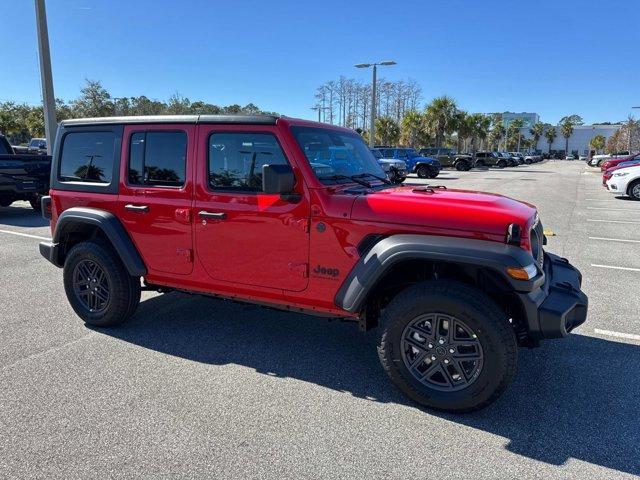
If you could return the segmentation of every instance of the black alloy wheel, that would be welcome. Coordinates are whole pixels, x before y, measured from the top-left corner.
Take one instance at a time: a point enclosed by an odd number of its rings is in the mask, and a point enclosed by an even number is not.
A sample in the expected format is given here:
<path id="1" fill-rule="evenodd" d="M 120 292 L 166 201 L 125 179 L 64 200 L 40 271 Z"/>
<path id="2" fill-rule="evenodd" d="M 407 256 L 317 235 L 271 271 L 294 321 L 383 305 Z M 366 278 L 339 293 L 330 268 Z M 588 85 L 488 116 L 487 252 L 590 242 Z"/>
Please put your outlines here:
<path id="1" fill-rule="evenodd" d="M 440 313 L 429 313 L 418 316 L 405 327 L 401 342 L 401 352 L 403 361 L 407 369 L 419 382 L 432 389 L 443 391 L 457 391 L 468 387 L 476 381 L 482 370 L 484 357 L 481 344 L 473 330 L 458 318 Z"/>

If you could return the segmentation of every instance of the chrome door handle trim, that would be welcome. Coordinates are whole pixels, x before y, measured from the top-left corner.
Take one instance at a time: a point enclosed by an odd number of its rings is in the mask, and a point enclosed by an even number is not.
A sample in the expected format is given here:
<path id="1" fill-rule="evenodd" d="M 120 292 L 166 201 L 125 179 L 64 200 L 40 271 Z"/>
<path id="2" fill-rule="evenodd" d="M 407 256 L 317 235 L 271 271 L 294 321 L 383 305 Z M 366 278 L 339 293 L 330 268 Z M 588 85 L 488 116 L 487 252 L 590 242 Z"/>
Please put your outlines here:
<path id="1" fill-rule="evenodd" d="M 208 212 L 203 210 L 203 211 L 198 212 L 199 217 L 203 219 L 208 219 L 223 220 L 227 218 L 227 217 L 226 213 L 222 212 Z"/>
<path id="2" fill-rule="evenodd" d="M 149 206 L 144 205 L 140 205 L 126 204 L 124 208 L 127 210 L 141 213 L 145 213 L 149 211 Z"/>

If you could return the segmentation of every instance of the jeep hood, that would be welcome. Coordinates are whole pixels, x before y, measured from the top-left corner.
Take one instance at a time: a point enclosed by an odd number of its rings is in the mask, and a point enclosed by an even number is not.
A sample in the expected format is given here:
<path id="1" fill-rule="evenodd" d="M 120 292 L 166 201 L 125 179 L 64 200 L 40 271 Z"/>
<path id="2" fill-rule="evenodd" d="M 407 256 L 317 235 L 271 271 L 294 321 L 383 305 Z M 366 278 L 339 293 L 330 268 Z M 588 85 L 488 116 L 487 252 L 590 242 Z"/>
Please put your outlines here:
<path id="1" fill-rule="evenodd" d="M 358 196 L 354 202 L 351 216 L 353 220 L 411 225 L 446 231 L 456 230 L 484 234 L 504 236 L 510 223 L 518 223 L 524 229 L 536 214 L 535 206 L 500 195 L 467 190 L 439 189 L 430 190 L 423 186 L 410 187 L 400 186 Z"/>

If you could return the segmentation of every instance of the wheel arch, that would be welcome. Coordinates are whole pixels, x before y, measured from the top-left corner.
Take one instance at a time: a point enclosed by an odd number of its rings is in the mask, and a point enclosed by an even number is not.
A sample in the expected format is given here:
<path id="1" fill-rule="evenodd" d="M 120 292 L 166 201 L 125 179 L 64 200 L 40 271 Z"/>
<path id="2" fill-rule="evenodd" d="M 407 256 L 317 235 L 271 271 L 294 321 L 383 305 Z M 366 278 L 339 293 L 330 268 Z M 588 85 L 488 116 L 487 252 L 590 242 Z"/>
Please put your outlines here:
<path id="1" fill-rule="evenodd" d="M 99 238 L 110 244 L 125 266 L 131 276 L 144 276 L 148 272 L 140 255 L 124 227 L 115 215 L 105 210 L 85 207 L 74 207 L 66 210 L 58 217 L 52 243 L 56 246 L 53 261 L 58 266 L 63 266 L 67 254 L 73 246 L 82 241 Z"/>
<path id="2" fill-rule="evenodd" d="M 364 253 L 339 289 L 334 300 L 337 306 L 350 312 L 376 318 L 379 311 L 400 291 L 417 282 L 432 279 L 446 279 L 459 281 L 473 286 L 488 294 L 504 308 L 520 318 L 523 314 L 521 302 L 515 292 L 528 292 L 538 288 L 544 281 L 544 275 L 540 275 L 531 281 L 516 280 L 508 276 L 505 269 L 509 266 L 526 266 L 534 262 L 533 257 L 523 249 L 509 245 L 489 241 L 437 236 L 413 235 L 394 235 L 380 240 Z"/>

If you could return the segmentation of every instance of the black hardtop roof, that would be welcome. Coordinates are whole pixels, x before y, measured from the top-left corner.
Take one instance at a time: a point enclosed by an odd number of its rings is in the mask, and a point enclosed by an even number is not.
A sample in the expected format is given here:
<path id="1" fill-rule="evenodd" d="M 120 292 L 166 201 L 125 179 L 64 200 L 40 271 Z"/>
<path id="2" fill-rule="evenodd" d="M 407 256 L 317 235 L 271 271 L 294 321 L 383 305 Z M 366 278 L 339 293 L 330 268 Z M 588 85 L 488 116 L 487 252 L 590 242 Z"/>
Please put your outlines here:
<path id="1" fill-rule="evenodd" d="M 129 116 L 89 118 L 71 119 L 62 121 L 60 125 L 65 127 L 80 126 L 105 125 L 124 124 L 161 124 L 165 123 L 202 124 L 246 124 L 269 125 L 275 125 L 279 117 L 274 115 L 159 115 L 155 116 Z"/>

